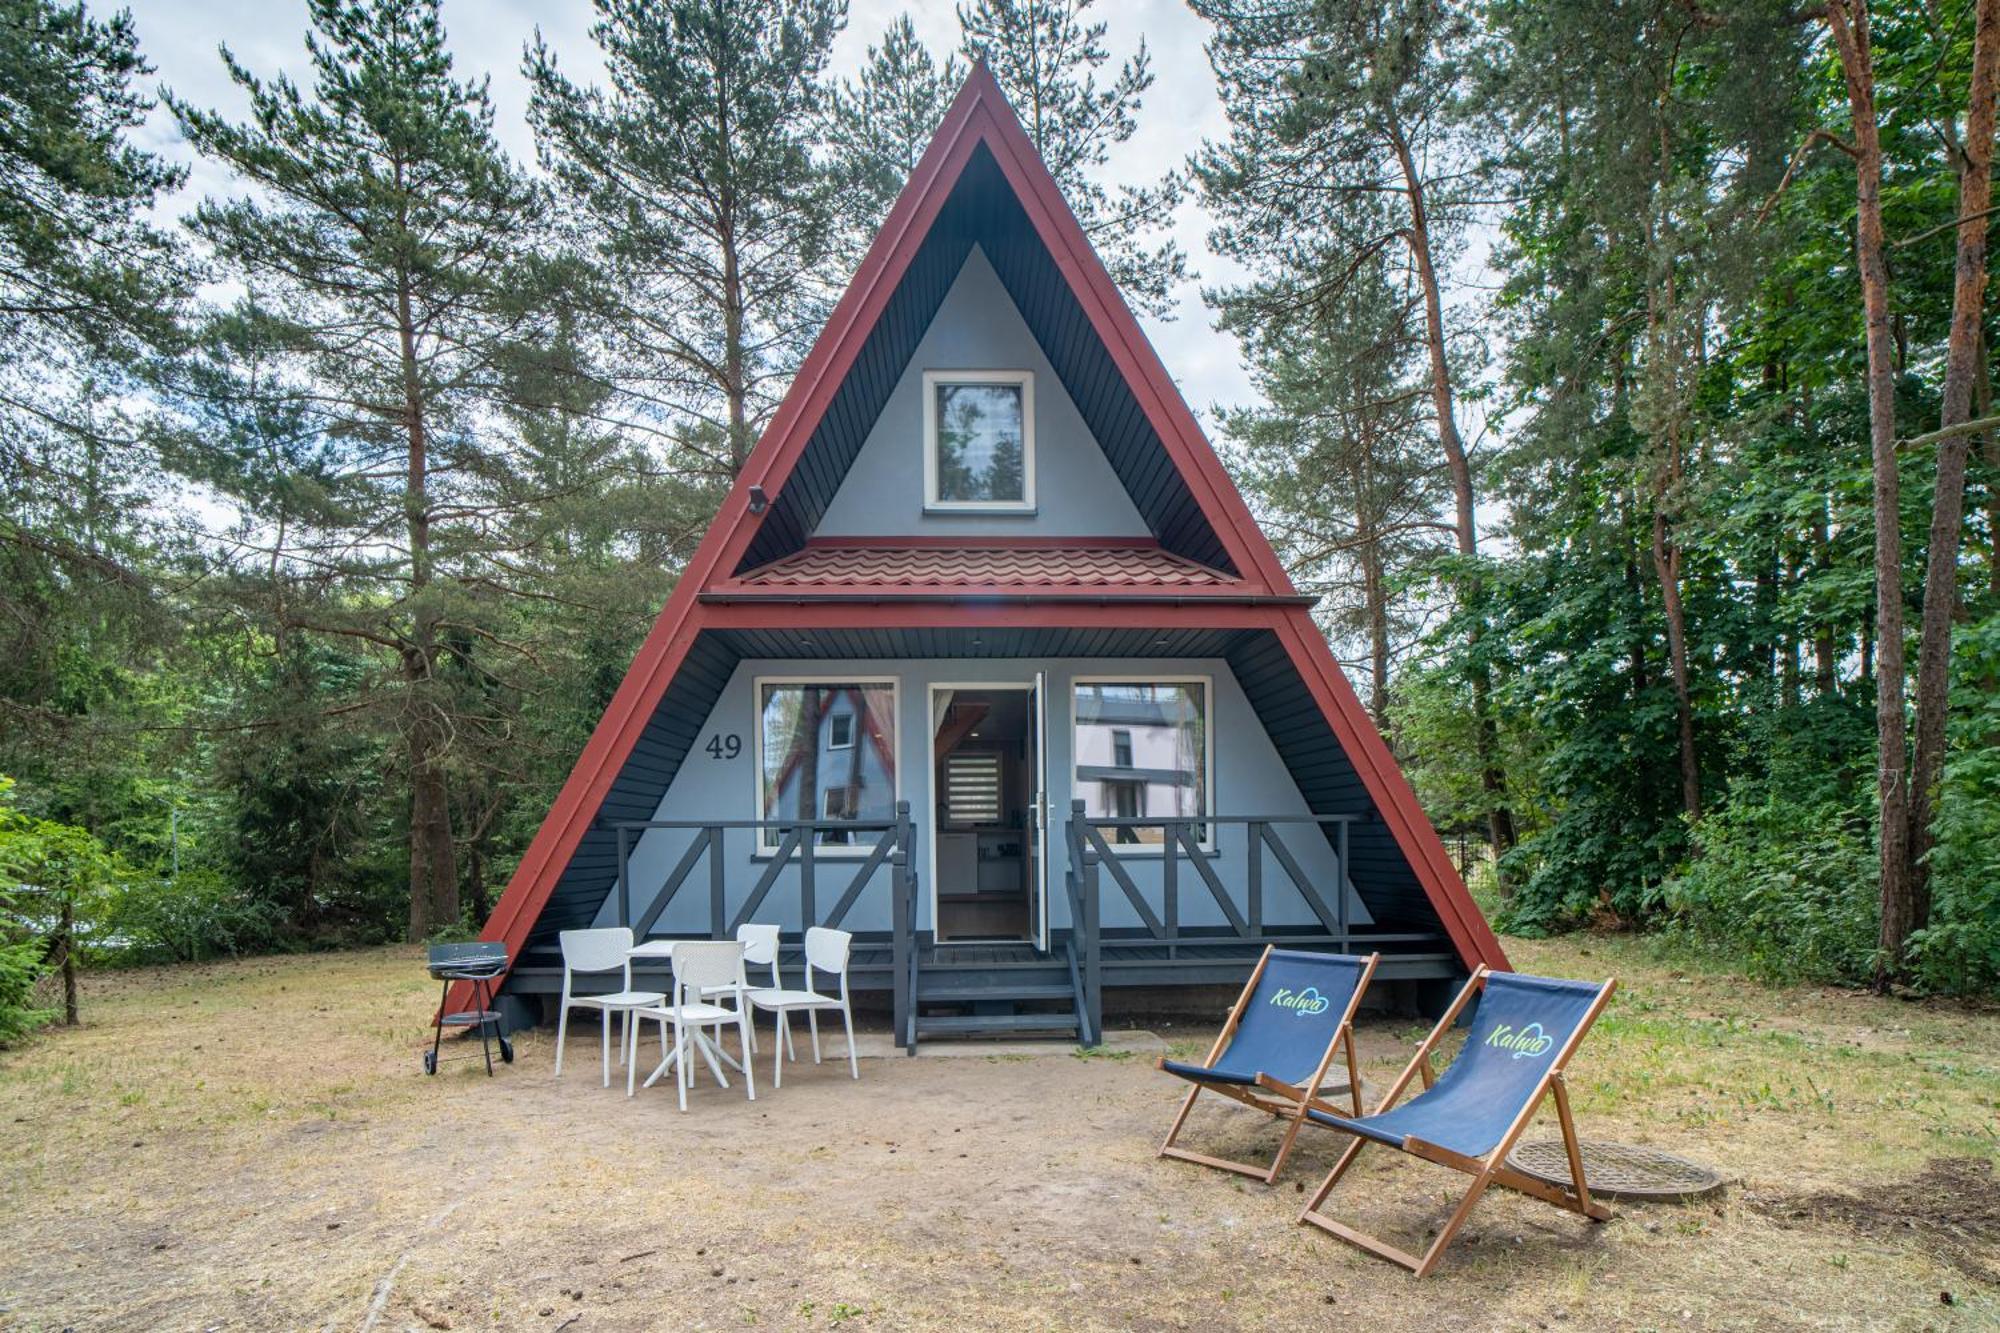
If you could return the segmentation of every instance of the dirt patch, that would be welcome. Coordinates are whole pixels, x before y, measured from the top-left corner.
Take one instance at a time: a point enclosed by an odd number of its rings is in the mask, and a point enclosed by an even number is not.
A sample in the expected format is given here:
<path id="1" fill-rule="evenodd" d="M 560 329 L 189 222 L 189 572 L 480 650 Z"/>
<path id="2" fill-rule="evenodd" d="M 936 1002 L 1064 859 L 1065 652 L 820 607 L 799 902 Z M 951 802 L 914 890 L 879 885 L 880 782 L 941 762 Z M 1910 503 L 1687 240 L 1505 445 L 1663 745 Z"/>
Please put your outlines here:
<path id="1" fill-rule="evenodd" d="M 548 1032 L 522 1033 L 519 1059 L 488 1080 L 472 1042 L 431 1078 L 418 1064 L 436 991 L 412 948 L 89 977 L 84 1025 L 0 1054 L 0 1329 L 180 1333 L 282 1330 L 640 1333 L 658 1329 L 899 1330 L 1249 1330 L 1372 1325 L 1450 1330 L 1743 1329 L 1967 1330 L 2000 1328 L 2000 1285 L 1967 1279 L 1947 1244 L 1992 1268 L 1991 1230 L 1966 1220 L 1996 1183 L 1965 1163 L 1926 1175 L 1931 1160 L 1991 1156 L 2000 1028 L 1990 1015 L 1685 979 L 1594 942 L 1515 943 L 1518 966 L 1559 975 L 1620 975 L 1620 994 L 1574 1065 L 1571 1094 L 1583 1133 L 1714 1161 L 1741 1189 L 1696 1205 L 1623 1205 L 1600 1227 L 1505 1190 L 1488 1192 L 1438 1272 L 1421 1282 L 1296 1222 L 1300 1206 L 1342 1146 L 1332 1133 L 1309 1134 L 1275 1189 L 1154 1155 L 1186 1087 L 1132 1052 L 863 1058 L 857 1082 L 832 1037 L 826 1063 L 788 1065 L 782 1090 L 768 1087 L 770 1046 L 759 1055 L 757 1100 L 702 1078 L 684 1115 L 671 1088 L 601 1087 L 595 1030 L 578 1027 L 559 1079 Z M 1465 1178 L 1385 1151 L 1364 1156 L 1329 1204 L 1336 1216 L 1403 1246 L 1420 1245 L 1457 1199 Z M 1278 1128 L 1237 1106 L 1206 1098 L 1186 1131 L 1196 1149 L 1246 1159 L 1275 1150 Z M 1936 1228 L 1888 1225 L 1866 1233 L 1814 1194 L 1953 1201 Z M 1370 1016 L 1359 1031 L 1364 1074 L 1385 1087 L 1425 1029 L 1414 1020 Z M 1198 1053 L 1214 1035 L 1214 1013 L 1203 1024 L 1162 1032 L 1171 1050 Z M 1895 1043 L 1852 1045 L 1859 1027 L 1898 1032 Z M 1751 1197 L 1790 1204 L 1797 1218 L 1752 1207 Z"/>
<path id="2" fill-rule="evenodd" d="M 1968 1276 L 1987 1283 L 2000 1282 L 2000 1181 L 1996 1181 L 1992 1161 L 1975 1158 L 1933 1158 L 1915 1176 L 1877 1186 L 1860 1195 L 1836 1190 L 1752 1200 L 1754 1208 L 1783 1223 L 1816 1227 L 1841 1226 L 1877 1239 L 1918 1238 Z"/>

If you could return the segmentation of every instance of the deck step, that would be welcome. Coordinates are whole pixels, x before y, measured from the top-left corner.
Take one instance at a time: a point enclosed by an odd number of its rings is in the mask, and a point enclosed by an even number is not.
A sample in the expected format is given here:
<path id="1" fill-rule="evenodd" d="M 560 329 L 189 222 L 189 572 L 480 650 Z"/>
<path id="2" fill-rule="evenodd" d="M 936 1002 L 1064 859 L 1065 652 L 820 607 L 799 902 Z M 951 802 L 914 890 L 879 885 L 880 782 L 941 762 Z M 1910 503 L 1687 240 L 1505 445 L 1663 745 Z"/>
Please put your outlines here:
<path id="1" fill-rule="evenodd" d="M 918 1038 L 954 1035 L 978 1035 L 1020 1032 L 1074 1034 L 1077 1029 L 1074 1014 L 1029 1013 L 1009 1015 L 947 1016 L 919 1016 L 916 1021 Z"/>
<path id="2" fill-rule="evenodd" d="M 975 1003 L 979 1002 L 1045 1000 L 1069 1001 L 1074 999 L 1074 990 L 1067 984 L 1029 984 L 1010 981 L 993 985 L 961 984 L 935 984 L 920 974 L 917 998 L 920 1003 Z"/>
<path id="3" fill-rule="evenodd" d="M 987 961 L 968 959 L 938 959 L 924 958 L 920 964 L 922 972 L 944 974 L 981 971 L 1016 972 L 1048 971 L 1052 969 L 1066 969 L 1066 960 L 1059 958 Z"/>

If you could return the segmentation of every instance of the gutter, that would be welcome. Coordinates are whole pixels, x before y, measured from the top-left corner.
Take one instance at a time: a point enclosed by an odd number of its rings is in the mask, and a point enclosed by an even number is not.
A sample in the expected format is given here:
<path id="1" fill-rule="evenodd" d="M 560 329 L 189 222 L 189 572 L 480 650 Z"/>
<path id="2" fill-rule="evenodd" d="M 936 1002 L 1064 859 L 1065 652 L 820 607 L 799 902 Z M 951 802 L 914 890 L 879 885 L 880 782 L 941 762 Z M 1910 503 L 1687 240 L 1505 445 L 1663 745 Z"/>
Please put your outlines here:
<path id="1" fill-rule="evenodd" d="M 1181 607 L 1226 605 L 1256 607 L 1314 607 L 1320 602 L 1318 596 L 1228 593 L 1210 595 L 1138 592 L 1109 595 L 1099 592 L 990 592 L 974 590 L 911 592 L 887 590 L 880 592 L 794 592 L 710 591 L 699 594 L 699 600 L 708 604 L 817 605 L 879 605 L 925 603 L 946 604 L 1038 604 L 1054 603 L 1110 606 L 1136 604 Z"/>

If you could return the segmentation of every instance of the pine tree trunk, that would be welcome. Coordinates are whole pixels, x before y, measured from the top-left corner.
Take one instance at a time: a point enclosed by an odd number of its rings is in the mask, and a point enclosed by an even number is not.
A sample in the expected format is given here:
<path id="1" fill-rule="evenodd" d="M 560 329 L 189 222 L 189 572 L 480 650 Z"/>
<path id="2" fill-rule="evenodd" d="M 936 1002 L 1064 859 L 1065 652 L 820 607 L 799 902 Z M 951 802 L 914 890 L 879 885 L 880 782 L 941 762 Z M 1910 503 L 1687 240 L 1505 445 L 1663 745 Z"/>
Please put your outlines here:
<path id="1" fill-rule="evenodd" d="M 1675 697 L 1677 753 L 1683 811 L 1691 821 L 1701 815 L 1700 767 L 1695 742 L 1685 613 L 1681 590 L 1682 552 L 1672 532 L 1670 510 L 1679 506 L 1684 475 L 1682 348 L 1679 321 L 1677 255 L 1673 252 L 1668 210 L 1673 167 L 1673 143 L 1664 116 L 1659 123 L 1657 203 L 1646 219 L 1643 236 L 1650 264 L 1659 265 L 1658 275 L 1647 284 L 1648 373 L 1664 385 L 1655 402 L 1652 434 L 1662 457 L 1653 470 L 1651 552 L 1667 635 L 1669 675 Z"/>
<path id="2" fill-rule="evenodd" d="M 1475 495 L 1469 459 L 1457 429 L 1439 287 L 1431 245 L 1425 187 L 1406 138 L 1392 119 L 1388 133 L 1399 163 L 1409 212 L 1408 245 L 1418 274 L 1425 313 L 1425 339 L 1434 409 L 1454 495 L 1456 540 L 1459 555 L 1469 559 L 1477 555 Z M 1474 709 L 1476 759 L 1488 805 L 1488 833 L 1497 858 L 1512 849 L 1515 842 L 1515 826 L 1498 760 L 1499 742 L 1491 701 L 1491 670 L 1483 661 L 1482 644 L 1486 631 L 1480 585 L 1475 575 L 1461 580 L 1460 597 L 1471 614 L 1469 647 L 1475 662 L 1471 681 Z"/>
<path id="3" fill-rule="evenodd" d="M 1657 471 L 1652 499 L 1651 552 L 1667 633 L 1669 674 L 1675 698 L 1678 764 L 1683 811 L 1692 820 L 1701 815 L 1701 783 L 1693 714 L 1685 612 L 1681 592 L 1682 552 L 1672 535 L 1668 509 L 1677 502 L 1683 476 L 1682 451 L 1678 421 L 1678 386 L 1676 382 L 1664 432 L 1665 459 Z M 1672 302 L 1672 286 L 1669 278 L 1667 301 Z M 1669 353 L 1670 373 L 1677 380 Z"/>
<path id="4" fill-rule="evenodd" d="M 1663 497 L 1656 496 L 1652 532 L 1652 554 L 1661 594 L 1668 641 L 1670 676 L 1675 696 L 1681 795 L 1684 811 L 1691 820 L 1701 815 L 1701 788 L 1693 719 L 1684 610 L 1680 594 L 1681 551 L 1669 536 Z"/>
<path id="5" fill-rule="evenodd" d="M 404 745 L 410 784 L 409 858 L 410 868 L 409 941 L 421 941 L 442 925 L 455 924 L 460 914 L 445 762 L 448 714 L 436 679 L 438 614 L 425 597 L 432 583 L 431 521 L 428 500 L 428 435 L 409 274 L 399 278 L 398 315 L 407 456 L 405 511 L 413 624 L 402 658 L 405 693 Z"/>
<path id="6" fill-rule="evenodd" d="M 1374 470 L 1376 431 L 1373 415 L 1364 409 L 1359 425 L 1359 448 L 1352 471 L 1356 540 L 1363 584 L 1364 614 L 1369 637 L 1371 690 L 1369 710 L 1378 730 L 1388 734 L 1388 627 L 1385 564 L 1381 533 L 1376 519 L 1377 505 Z M 1349 385 L 1357 401 L 1365 402 L 1365 388 Z"/>
<path id="7" fill-rule="evenodd" d="M 737 233 L 737 196 L 733 187 L 725 181 L 716 202 L 716 228 L 722 260 L 723 386 L 726 401 L 730 478 L 740 475 L 753 443 L 749 437 L 744 285 Z M 733 129 L 730 100 L 725 89 L 718 106 L 717 141 L 725 155 L 731 150 Z"/>
<path id="8" fill-rule="evenodd" d="M 1815 626 L 1814 645 L 1815 693 L 1821 697 L 1831 696 L 1836 690 L 1836 645 L 1832 622 L 1822 621 Z M 1830 543 L 1830 523 L 1824 503 L 1813 525 L 1813 541 L 1816 563 L 1821 570 L 1830 570 L 1833 564 Z"/>
<path id="9" fill-rule="evenodd" d="M 1989 482 L 1985 492 L 1985 507 L 1989 544 L 1987 554 L 1988 594 L 2000 601 L 2000 432 L 1988 430 L 1979 437 L 1981 453 L 1989 473 L 1995 480 Z M 1982 327 L 1980 338 L 1974 412 L 1977 418 L 1983 419 L 1994 415 L 1994 400 L 1990 361 L 1991 347 Z"/>
<path id="10" fill-rule="evenodd" d="M 80 1024 L 80 1010 L 75 941 L 75 905 L 72 897 L 64 895 L 60 910 L 60 946 L 61 952 L 60 969 L 63 989 L 65 1025 L 73 1027 Z"/>
<path id="11" fill-rule="evenodd" d="M 731 477 L 741 472 L 751 448 L 746 380 L 746 360 L 744 348 L 744 308 L 738 257 L 734 243 L 726 239 L 723 249 L 724 269 L 724 369 Z"/>
<path id="12" fill-rule="evenodd" d="M 1841 63 L 1849 102 L 1857 183 L 1856 255 L 1863 299 L 1874 501 L 1876 600 L 1871 632 L 1877 707 L 1880 894 L 1881 914 L 1876 986 L 1888 986 L 1913 923 L 1909 878 L 1906 687 L 1900 498 L 1894 397 L 1896 347 L 1889 307 L 1889 283 L 1881 202 L 1882 159 L 1866 0 L 1829 0 L 1825 14 Z"/>
<path id="13" fill-rule="evenodd" d="M 1388 669 L 1389 655 L 1386 584 L 1380 547 L 1371 530 L 1370 535 L 1365 538 L 1361 553 L 1365 610 L 1369 636 L 1371 693 L 1369 709 L 1377 728 L 1386 734 L 1388 726 Z"/>
<path id="14" fill-rule="evenodd" d="M 1932 821 L 1942 780 L 1948 740 L 1951 642 L 1958 605 L 1957 576 L 1962 537 L 1966 476 L 1972 436 L 1962 433 L 1939 440 L 1921 622 L 1909 817 L 1909 927 L 1920 930 L 1930 917 L 1930 875 L 1926 859 L 1933 844 Z M 1987 277 L 1987 244 L 1997 97 L 2000 93 L 2000 0 L 1979 0 L 1976 13 L 1972 72 L 1964 143 L 1960 144 L 1959 216 L 1952 319 L 1948 338 L 1940 426 L 1946 428 L 1969 421 L 1982 355 L 1980 331 Z M 1892 966 L 1900 959 L 1908 934 L 1893 943 Z"/>
<path id="15" fill-rule="evenodd" d="M 421 940 L 438 928 L 457 924 L 461 913 L 446 764 L 448 737 L 443 709 L 435 699 L 436 681 L 412 676 L 429 671 L 420 654 L 411 654 L 405 682 L 411 693 L 406 745 L 411 777 L 410 851 L 411 869 L 410 940 Z"/>

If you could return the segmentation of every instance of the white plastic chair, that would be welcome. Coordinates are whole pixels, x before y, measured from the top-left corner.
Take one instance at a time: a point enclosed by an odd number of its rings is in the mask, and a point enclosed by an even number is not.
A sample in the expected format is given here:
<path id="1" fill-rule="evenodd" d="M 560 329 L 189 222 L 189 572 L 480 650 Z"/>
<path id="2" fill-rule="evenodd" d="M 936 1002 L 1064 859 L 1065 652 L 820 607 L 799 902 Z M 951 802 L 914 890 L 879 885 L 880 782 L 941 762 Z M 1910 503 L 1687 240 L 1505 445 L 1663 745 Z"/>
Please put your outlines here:
<path id="1" fill-rule="evenodd" d="M 753 987 L 745 993 L 753 997 L 760 990 L 777 990 L 783 988 L 778 961 L 780 942 L 780 927 L 774 924 L 746 923 L 737 927 L 736 940 L 744 945 L 744 959 L 746 970 L 750 967 L 769 967 L 771 976 L 770 987 Z M 712 988 L 700 997 L 704 1000 L 735 996 L 736 988 L 732 986 Z M 750 1052 L 758 1050 L 754 1022 L 750 1026 Z"/>
<path id="2" fill-rule="evenodd" d="M 624 1049 L 623 1036 L 632 1028 L 631 1011 L 664 1001 L 664 993 L 632 990 L 630 951 L 635 940 L 630 927 L 616 927 L 562 931 L 558 939 L 564 964 L 554 1077 L 561 1075 L 569 1012 L 573 1006 L 599 1009 L 602 1021 L 601 1044 L 603 1086 L 609 1087 L 610 1065 L 610 1015 L 615 1011 L 624 1015 L 620 1049 Z M 616 971 L 621 975 L 621 988 L 614 992 L 579 995 L 573 993 L 574 974 L 599 974 Z"/>
<path id="3" fill-rule="evenodd" d="M 859 1079 L 850 1006 L 848 972 L 852 935 L 847 932 L 824 927 L 811 927 L 805 933 L 805 990 L 759 990 L 748 993 L 753 1006 L 775 1014 L 774 1086 L 781 1086 L 783 1060 L 790 1042 L 789 1017 L 791 1012 L 805 1011 L 811 1027 L 814 1063 L 822 1061 L 816 1015 L 823 1010 L 840 1010 L 846 1030 L 851 1076 Z M 815 989 L 815 971 L 838 975 L 839 996 L 823 994 Z"/>
<path id="4" fill-rule="evenodd" d="M 749 1101 L 755 1099 L 754 1078 L 748 1056 L 750 1050 L 748 988 L 744 970 L 745 945 L 739 941 L 684 941 L 677 944 L 673 956 L 673 1003 L 634 1010 L 634 1026 L 628 1037 L 628 1096 L 633 1095 L 640 1023 L 648 1019 L 660 1022 L 663 1048 L 668 1023 L 674 1028 L 671 1053 L 645 1082 L 649 1087 L 671 1064 L 675 1066 L 680 1109 L 687 1110 L 687 1094 L 693 1083 L 693 1058 L 698 1050 L 721 1087 L 729 1087 L 718 1057 L 727 1058 L 705 1038 L 705 1030 L 713 1029 L 718 1040 L 723 1026 L 736 1024 L 744 1058 L 742 1069 Z M 733 1008 L 709 1002 L 700 997 L 725 993 L 735 1001 Z"/>

